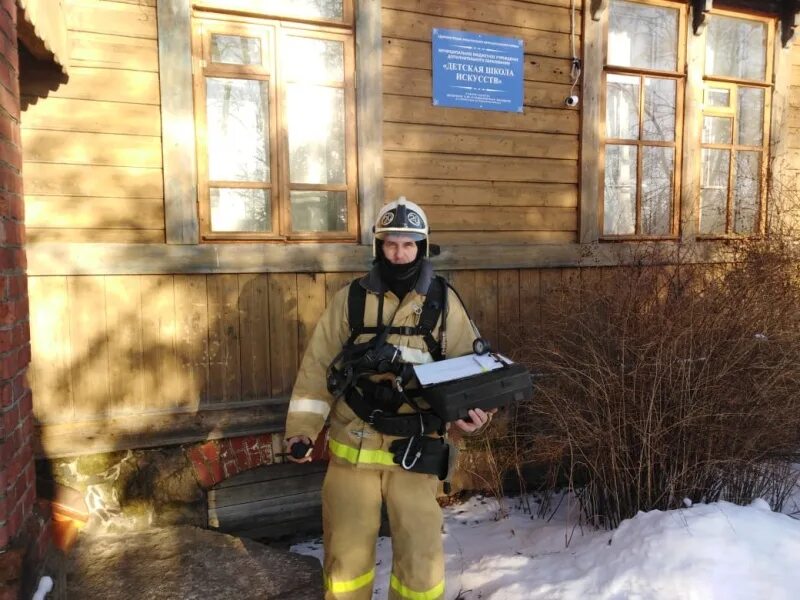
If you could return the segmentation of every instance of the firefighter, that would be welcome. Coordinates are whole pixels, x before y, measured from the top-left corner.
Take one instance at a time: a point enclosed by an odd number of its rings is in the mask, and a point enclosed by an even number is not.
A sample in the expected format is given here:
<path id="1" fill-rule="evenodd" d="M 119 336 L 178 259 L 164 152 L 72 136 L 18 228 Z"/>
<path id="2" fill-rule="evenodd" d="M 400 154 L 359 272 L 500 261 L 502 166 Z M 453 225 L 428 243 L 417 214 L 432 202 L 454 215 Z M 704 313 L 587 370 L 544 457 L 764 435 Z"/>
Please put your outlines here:
<path id="1" fill-rule="evenodd" d="M 328 447 L 330 459 L 322 490 L 325 600 L 371 600 L 375 567 L 375 545 L 381 521 L 381 504 L 385 504 L 390 524 L 393 555 L 389 599 L 437 600 L 444 597 L 444 560 L 441 536 L 442 516 L 436 497 L 439 481 L 447 476 L 454 455 L 445 439 L 449 424 L 442 423 L 413 392 L 413 377 L 408 366 L 470 354 L 477 332 L 458 296 L 435 274 L 429 261 L 429 227 L 422 208 L 402 197 L 380 210 L 374 227 L 373 266 L 369 273 L 338 292 L 318 322 L 303 358 L 291 397 L 285 430 L 289 455 L 297 448 L 311 445 L 329 418 Z M 469 419 L 454 421 L 455 426 L 467 435 L 481 431 L 493 413 L 474 408 Z M 289 458 L 295 462 L 308 462 L 311 457 Z"/>

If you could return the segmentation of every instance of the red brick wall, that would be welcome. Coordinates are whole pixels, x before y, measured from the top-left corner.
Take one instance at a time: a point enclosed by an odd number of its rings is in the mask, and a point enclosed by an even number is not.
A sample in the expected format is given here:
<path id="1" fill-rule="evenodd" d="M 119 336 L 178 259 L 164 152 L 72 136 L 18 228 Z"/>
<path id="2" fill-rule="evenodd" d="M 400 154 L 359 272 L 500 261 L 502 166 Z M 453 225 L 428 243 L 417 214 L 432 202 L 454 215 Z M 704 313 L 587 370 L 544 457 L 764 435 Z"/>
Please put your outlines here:
<path id="1" fill-rule="evenodd" d="M 275 463 L 273 435 L 269 434 L 256 435 L 210 441 L 186 448 L 186 454 L 193 468 L 196 479 L 203 489 L 208 489 L 232 476 L 256 467 Z M 312 456 L 313 460 L 328 460 L 327 447 L 327 429 L 323 429 L 315 442 Z"/>
<path id="2" fill-rule="evenodd" d="M 34 507 L 36 498 L 32 438 L 34 428 L 31 392 L 26 380 L 26 372 L 30 359 L 30 343 L 26 267 L 24 214 L 21 171 L 19 81 L 19 58 L 16 33 L 16 6 L 14 0 L 0 0 L 0 600 L 17 597 L 22 587 L 23 570 L 36 565 L 42 560 L 47 538 L 47 521 L 40 517 Z"/>

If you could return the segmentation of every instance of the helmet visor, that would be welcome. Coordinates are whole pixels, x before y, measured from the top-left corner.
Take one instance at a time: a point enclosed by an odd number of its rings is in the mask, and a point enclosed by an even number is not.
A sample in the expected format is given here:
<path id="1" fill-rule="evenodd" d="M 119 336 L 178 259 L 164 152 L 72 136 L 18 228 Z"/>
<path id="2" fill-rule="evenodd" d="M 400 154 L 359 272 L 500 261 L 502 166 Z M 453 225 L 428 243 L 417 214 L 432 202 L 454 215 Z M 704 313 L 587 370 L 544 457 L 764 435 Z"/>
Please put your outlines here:
<path id="1" fill-rule="evenodd" d="M 381 240 L 385 240 L 391 236 L 409 238 L 414 241 L 422 241 L 427 239 L 427 235 L 411 230 L 407 230 L 400 228 L 393 230 L 383 230 L 375 233 L 375 238 Z"/>

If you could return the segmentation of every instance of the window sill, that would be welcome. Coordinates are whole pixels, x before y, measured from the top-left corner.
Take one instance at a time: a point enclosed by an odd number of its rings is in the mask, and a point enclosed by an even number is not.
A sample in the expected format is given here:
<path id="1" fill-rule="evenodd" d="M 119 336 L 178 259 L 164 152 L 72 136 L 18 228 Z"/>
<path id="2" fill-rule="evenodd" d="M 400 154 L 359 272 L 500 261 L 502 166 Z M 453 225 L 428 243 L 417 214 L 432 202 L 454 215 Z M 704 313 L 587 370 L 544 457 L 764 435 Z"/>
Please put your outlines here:
<path id="1" fill-rule="evenodd" d="M 249 243 L 245 244 L 201 244 L 197 245 L 114 243 L 53 243 L 32 243 L 27 246 L 28 274 L 32 276 L 260 273 L 304 273 L 365 271 L 373 261 L 371 245 L 306 243 L 300 244 Z M 682 250 L 681 259 L 699 262 L 718 262 L 731 260 L 730 245 L 721 240 L 716 243 L 682 243 L 676 240 L 653 241 L 646 246 L 652 253 L 643 257 L 641 241 L 619 241 L 615 243 L 522 244 L 487 246 L 467 245 L 447 246 L 431 261 L 437 270 L 564 268 L 629 265 L 641 263 L 648 256 L 654 263 L 663 264 L 669 263 L 676 250 Z"/>
<path id="2" fill-rule="evenodd" d="M 753 234 L 737 234 L 732 233 L 728 234 L 698 234 L 696 238 L 697 242 L 710 242 L 717 241 L 724 242 L 735 241 L 739 242 L 744 241 L 753 241 L 763 239 L 763 234 L 759 233 Z"/>
<path id="3" fill-rule="evenodd" d="M 225 244 L 254 243 L 273 244 L 280 243 L 327 244 L 356 244 L 358 241 L 356 236 L 350 234 L 340 235 L 332 235 L 308 234 L 292 234 L 283 236 L 279 235 L 272 236 L 261 234 L 242 233 L 207 233 L 202 235 L 200 244 Z"/>
<path id="4" fill-rule="evenodd" d="M 599 241 L 602 243 L 621 243 L 644 242 L 676 242 L 679 240 L 679 236 L 646 236 L 624 235 L 614 236 L 606 235 L 600 237 Z"/>

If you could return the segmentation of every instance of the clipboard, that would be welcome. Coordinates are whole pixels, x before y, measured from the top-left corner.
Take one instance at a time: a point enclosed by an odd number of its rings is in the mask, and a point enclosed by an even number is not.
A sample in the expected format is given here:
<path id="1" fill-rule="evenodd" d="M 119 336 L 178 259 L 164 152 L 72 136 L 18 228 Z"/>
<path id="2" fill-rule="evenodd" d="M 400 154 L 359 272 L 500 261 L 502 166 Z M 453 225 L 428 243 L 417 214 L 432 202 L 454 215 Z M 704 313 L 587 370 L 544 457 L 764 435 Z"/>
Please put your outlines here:
<path id="1" fill-rule="evenodd" d="M 455 380 L 499 369 L 508 364 L 512 364 L 510 360 L 498 354 L 490 354 L 478 355 L 473 353 L 463 356 L 416 366 L 412 367 L 419 382 L 422 387 Z"/>

